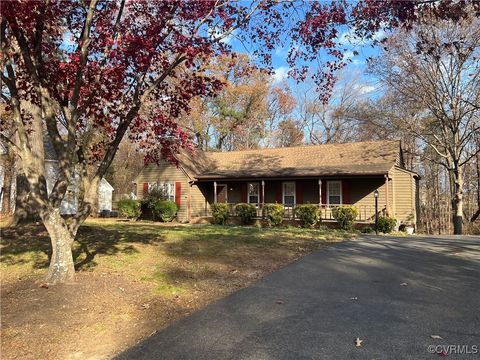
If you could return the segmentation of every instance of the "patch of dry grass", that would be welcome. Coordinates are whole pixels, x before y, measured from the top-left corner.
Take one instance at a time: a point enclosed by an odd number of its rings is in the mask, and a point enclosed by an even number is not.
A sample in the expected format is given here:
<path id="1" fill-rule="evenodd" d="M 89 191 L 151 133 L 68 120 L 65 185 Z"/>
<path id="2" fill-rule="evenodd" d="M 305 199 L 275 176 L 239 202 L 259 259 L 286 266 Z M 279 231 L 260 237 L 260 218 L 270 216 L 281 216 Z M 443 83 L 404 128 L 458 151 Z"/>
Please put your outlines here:
<path id="1" fill-rule="evenodd" d="M 350 233 L 337 230 L 286 228 L 266 228 L 202 225 L 186 225 L 168 226 L 152 223 L 136 223 L 111 220 L 89 220 L 80 230 L 73 250 L 77 271 L 77 284 L 44 289 L 38 287 L 47 271 L 50 248 L 48 236 L 41 226 L 29 226 L 18 229 L 2 229 L 1 255 L 2 293 L 2 338 L 3 358 L 48 358 L 65 359 L 77 357 L 84 358 L 107 358 L 147 336 L 153 331 L 166 326 L 179 318 L 199 309 L 211 302 L 249 284 L 284 265 L 305 254 L 351 237 Z M 51 338 L 51 332 L 60 336 Z"/>

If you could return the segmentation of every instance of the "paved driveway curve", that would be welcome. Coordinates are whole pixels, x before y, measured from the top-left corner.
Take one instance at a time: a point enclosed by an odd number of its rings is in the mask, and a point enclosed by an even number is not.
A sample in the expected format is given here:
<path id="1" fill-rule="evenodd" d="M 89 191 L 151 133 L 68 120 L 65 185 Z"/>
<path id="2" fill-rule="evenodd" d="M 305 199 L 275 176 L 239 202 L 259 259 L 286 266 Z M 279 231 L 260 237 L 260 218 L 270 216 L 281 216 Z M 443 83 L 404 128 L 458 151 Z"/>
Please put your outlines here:
<path id="1" fill-rule="evenodd" d="M 449 347 L 448 352 L 471 352 L 463 355 L 451 354 L 448 359 L 480 359 L 480 237 L 416 237 L 394 238 L 370 236 L 347 242 L 312 254 L 272 274 L 248 288 L 239 291 L 174 324 L 120 355 L 118 359 L 399 359 L 431 359 L 439 356 L 428 353 L 428 345 L 458 345 L 467 347 L 455 349 Z M 356 348 L 353 341 L 358 337 L 363 340 L 363 347 Z M 432 339 L 430 335 L 438 335 L 443 339 Z M 476 345 L 479 353 L 474 354 Z"/>

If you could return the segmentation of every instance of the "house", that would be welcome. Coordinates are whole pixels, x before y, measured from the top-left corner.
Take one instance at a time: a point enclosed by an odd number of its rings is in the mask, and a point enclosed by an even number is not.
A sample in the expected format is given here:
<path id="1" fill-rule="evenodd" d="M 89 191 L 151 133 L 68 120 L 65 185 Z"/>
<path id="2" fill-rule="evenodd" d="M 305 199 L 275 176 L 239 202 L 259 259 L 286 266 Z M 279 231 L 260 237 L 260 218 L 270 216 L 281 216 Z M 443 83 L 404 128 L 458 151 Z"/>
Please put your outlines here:
<path id="1" fill-rule="evenodd" d="M 44 136 L 45 166 L 47 189 L 48 195 L 52 190 L 58 175 L 58 160 L 53 145 L 47 136 Z M 79 186 L 78 175 L 76 175 L 72 182 L 68 187 L 60 208 L 61 215 L 71 215 L 76 213 L 78 205 L 78 198 Z M 99 185 L 97 209 L 98 213 L 102 213 L 103 210 L 112 211 L 112 197 L 114 188 L 111 185 L 106 179 L 102 178 Z M 5 171 L 3 162 L 0 161 L 0 189 L 2 189 L 0 196 L 3 196 L 4 193 L 8 193 L 12 194 L 10 202 L 12 211 L 15 206 L 15 197 L 16 185 L 15 181 L 11 182 L 12 190 L 8 192 L 3 188 Z M 0 160 L 7 153 L 7 149 L 0 145 Z M 0 207 L 2 206 L 2 202 L 0 200 Z"/>
<path id="2" fill-rule="evenodd" d="M 145 166 L 134 181 L 136 185 L 137 196 L 140 200 L 154 186 L 162 186 L 179 206 L 178 220 L 184 222 L 194 222 L 199 218 L 211 215 L 210 208 L 211 204 L 220 202 L 231 204 L 232 215 L 235 204 L 242 202 L 254 203 L 258 209 L 257 213 L 260 217 L 262 206 L 266 203 L 281 203 L 285 205 L 287 217 L 294 218 L 294 207 L 299 204 L 319 204 L 322 220 L 332 220 L 331 209 L 337 205 L 347 204 L 356 206 L 359 211 L 357 221 L 372 222 L 375 217 L 375 190 L 378 190 L 378 212 L 405 222 L 416 223 L 418 211 L 418 185 L 419 177 L 416 173 L 405 169 L 400 141 L 369 141 L 352 143 L 300 146 L 294 147 L 224 152 L 205 152 L 197 150 L 194 154 L 181 153 L 177 155 L 178 166 L 165 161 Z"/>

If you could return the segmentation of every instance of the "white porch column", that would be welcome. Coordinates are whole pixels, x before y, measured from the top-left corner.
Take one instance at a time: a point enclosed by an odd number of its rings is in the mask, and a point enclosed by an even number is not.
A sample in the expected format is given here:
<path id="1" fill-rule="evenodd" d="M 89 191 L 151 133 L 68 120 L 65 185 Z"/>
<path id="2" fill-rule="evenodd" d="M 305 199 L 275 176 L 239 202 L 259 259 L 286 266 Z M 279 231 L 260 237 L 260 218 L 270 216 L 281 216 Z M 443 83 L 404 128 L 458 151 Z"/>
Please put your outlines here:
<path id="1" fill-rule="evenodd" d="M 321 209 L 322 201 L 322 180 L 320 179 L 318 179 L 319 191 L 319 205 Z"/>
<path id="2" fill-rule="evenodd" d="M 261 181 L 262 191 L 261 189 L 262 193 L 262 203 L 261 201 L 262 208 L 262 210 L 265 203 L 265 181 L 263 180 Z"/>
<path id="3" fill-rule="evenodd" d="M 218 182 L 214 181 L 214 204 L 218 203 L 217 202 L 217 183 Z"/>
<path id="4" fill-rule="evenodd" d="M 384 175 L 385 181 L 385 192 L 386 200 L 385 202 L 386 216 L 389 216 L 389 179 L 388 174 L 386 175 Z"/>
<path id="5" fill-rule="evenodd" d="M 322 181 L 319 177 L 318 181 L 319 191 L 319 205 L 320 219 L 322 219 Z"/>

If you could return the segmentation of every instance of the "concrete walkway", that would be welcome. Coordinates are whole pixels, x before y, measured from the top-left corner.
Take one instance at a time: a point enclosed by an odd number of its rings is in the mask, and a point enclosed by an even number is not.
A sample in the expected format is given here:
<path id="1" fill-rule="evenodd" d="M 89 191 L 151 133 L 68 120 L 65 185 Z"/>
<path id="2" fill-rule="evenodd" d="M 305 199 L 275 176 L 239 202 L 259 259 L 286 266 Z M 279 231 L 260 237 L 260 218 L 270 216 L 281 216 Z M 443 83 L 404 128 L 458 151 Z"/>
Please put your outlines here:
<path id="1" fill-rule="evenodd" d="M 449 359 L 469 359 L 480 358 L 480 237 L 416 237 L 394 238 L 369 236 L 335 246 L 310 255 L 274 273 L 250 287 L 237 292 L 180 321 L 120 355 L 118 359 L 386 359 L 427 359 L 438 358 L 437 354 L 429 354 L 429 345 L 465 345 L 463 351 L 473 352 L 477 346 L 477 354 L 450 354 Z M 357 337 L 363 340 L 363 346 L 358 348 L 353 344 Z M 443 339 L 433 339 L 430 335 L 438 335 Z M 448 348 L 449 353 L 462 351 Z M 445 351 L 438 346 L 435 351 Z"/>

